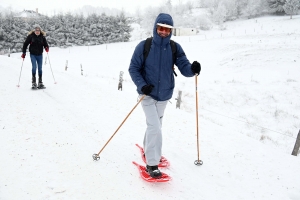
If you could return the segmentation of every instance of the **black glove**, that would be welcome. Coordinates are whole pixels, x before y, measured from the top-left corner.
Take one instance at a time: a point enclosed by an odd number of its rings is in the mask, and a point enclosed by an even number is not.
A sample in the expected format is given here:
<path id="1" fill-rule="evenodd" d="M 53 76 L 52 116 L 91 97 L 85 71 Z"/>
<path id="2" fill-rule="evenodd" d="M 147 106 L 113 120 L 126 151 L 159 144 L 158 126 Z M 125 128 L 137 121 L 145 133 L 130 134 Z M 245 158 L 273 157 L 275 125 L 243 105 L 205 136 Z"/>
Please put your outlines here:
<path id="1" fill-rule="evenodd" d="M 191 66 L 191 69 L 193 73 L 199 75 L 201 70 L 201 66 L 200 63 L 199 63 L 196 61 L 194 61 Z"/>
<path id="2" fill-rule="evenodd" d="M 152 91 L 154 87 L 153 85 L 144 85 L 141 89 L 141 90 L 145 95 L 149 95 Z"/>

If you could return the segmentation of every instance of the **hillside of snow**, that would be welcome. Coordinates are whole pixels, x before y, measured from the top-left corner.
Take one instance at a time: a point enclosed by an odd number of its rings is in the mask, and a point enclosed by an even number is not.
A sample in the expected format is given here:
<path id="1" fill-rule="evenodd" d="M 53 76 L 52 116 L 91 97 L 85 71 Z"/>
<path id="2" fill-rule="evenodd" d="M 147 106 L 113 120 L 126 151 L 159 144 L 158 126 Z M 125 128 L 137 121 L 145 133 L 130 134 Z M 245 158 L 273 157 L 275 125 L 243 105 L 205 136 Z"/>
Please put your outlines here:
<path id="1" fill-rule="evenodd" d="M 216 199 L 247 200 L 257 199 L 264 200 L 300 200 L 300 158 L 291 155 L 300 127 L 300 48 L 300 16 L 294 16 L 292 20 L 287 17 L 266 17 L 225 23 L 226 30 L 200 31 L 197 36 L 172 37 L 176 42 L 180 43 L 190 61 L 199 60 L 203 69 L 198 77 L 199 135 L 200 158 L 203 162 L 203 166 L 195 166 L 194 162 L 197 158 L 195 77 L 191 78 L 183 77 L 177 69 L 176 85 L 173 97 L 166 109 L 163 124 L 163 155 L 170 160 L 171 166 L 161 170 L 174 178 L 168 183 L 148 183 L 141 179 L 132 161 L 144 164 L 135 143 L 142 145 L 146 124 L 144 114 L 139 104 L 100 154 L 101 160 L 94 162 L 91 155 L 99 152 L 116 130 L 137 102 L 136 88 L 129 75 L 128 69 L 133 50 L 140 40 L 96 46 L 72 47 L 64 49 L 51 47 L 48 56 L 44 52 L 43 78 L 46 89 L 33 91 L 31 87 L 31 65 L 29 52 L 23 63 L 20 53 L 11 54 L 11 57 L 0 56 L 0 200 L 39 199 L 56 200 L 65 199 L 183 199 L 212 200 Z M 124 72 L 123 91 L 117 90 L 120 71 Z M 181 109 L 176 109 L 176 99 L 178 91 L 182 91 Z M 69 67 L 65 71 L 66 61 Z"/>

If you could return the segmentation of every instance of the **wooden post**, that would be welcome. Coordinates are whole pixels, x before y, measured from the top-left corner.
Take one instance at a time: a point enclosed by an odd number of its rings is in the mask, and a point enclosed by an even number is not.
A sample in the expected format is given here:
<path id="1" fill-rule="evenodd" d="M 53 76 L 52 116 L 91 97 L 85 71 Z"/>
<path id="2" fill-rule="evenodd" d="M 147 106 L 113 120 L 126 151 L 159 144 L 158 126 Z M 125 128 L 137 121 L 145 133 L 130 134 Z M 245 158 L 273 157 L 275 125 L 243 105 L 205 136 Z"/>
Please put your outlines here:
<path id="1" fill-rule="evenodd" d="M 65 71 L 67 71 L 68 65 L 68 60 L 66 60 Z"/>
<path id="2" fill-rule="evenodd" d="M 292 155 L 297 156 L 300 146 L 300 129 L 295 143 L 295 144 L 294 148 L 292 152 Z"/>
<path id="3" fill-rule="evenodd" d="M 180 110 L 181 99 L 182 91 L 179 91 L 178 96 L 175 100 L 177 100 L 176 105 L 176 109 L 179 108 Z"/>
<path id="4" fill-rule="evenodd" d="M 121 90 L 122 92 L 122 88 L 123 76 L 124 72 L 122 71 L 120 71 L 119 77 L 118 90 Z"/>

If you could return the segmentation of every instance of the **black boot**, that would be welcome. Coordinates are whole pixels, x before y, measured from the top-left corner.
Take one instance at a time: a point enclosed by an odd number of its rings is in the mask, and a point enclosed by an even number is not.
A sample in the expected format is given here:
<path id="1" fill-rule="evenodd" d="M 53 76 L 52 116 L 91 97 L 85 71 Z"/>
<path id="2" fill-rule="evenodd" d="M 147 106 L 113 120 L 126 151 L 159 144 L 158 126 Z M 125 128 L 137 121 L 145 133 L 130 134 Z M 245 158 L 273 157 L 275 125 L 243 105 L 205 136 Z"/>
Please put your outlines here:
<path id="1" fill-rule="evenodd" d="M 163 175 L 162 174 L 158 168 L 157 164 L 156 166 L 152 166 L 146 165 L 146 170 L 152 178 L 159 178 Z"/>
<path id="2" fill-rule="evenodd" d="M 45 88 L 45 87 L 42 81 L 42 75 L 39 74 L 39 78 L 38 87 L 40 89 Z"/>
<path id="3" fill-rule="evenodd" d="M 36 75 L 34 74 L 32 74 L 32 88 L 35 89 L 37 88 L 36 79 Z"/>

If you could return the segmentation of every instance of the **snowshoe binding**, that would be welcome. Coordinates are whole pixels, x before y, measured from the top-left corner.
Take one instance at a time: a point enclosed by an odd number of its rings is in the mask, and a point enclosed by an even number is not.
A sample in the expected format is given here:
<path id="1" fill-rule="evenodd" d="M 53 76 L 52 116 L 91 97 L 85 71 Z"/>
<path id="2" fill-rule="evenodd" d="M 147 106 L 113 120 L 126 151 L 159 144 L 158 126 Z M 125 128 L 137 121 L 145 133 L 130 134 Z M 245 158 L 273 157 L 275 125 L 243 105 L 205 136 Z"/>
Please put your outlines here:
<path id="1" fill-rule="evenodd" d="M 45 89 L 46 88 L 42 82 L 39 82 L 37 88 L 40 89 Z"/>
<path id="2" fill-rule="evenodd" d="M 39 75 L 38 88 L 39 89 L 45 89 L 46 88 L 43 83 L 42 79 L 42 75 L 40 73 Z"/>
<path id="3" fill-rule="evenodd" d="M 159 178 L 163 175 L 162 174 L 158 168 L 157 164 L 156 166 L 152 166 L 146 165 L 146 170 L 152 178 Z"/>
<path id="4" fill-rule="evenodd" d="M 37 89 L 36 78 L 34 73 L 32 76 L 32 89 Z"/>
<path id="5" fill-rule="evenodd" d="M 37 84 L 36 83 L 32 83 L 32 89 L 35 89 L 33 90 L 37 89 Z"/>

